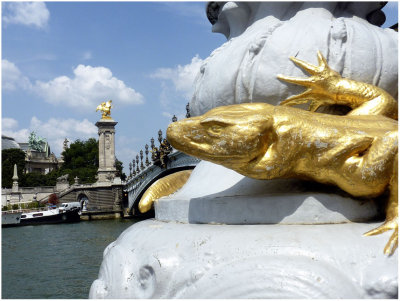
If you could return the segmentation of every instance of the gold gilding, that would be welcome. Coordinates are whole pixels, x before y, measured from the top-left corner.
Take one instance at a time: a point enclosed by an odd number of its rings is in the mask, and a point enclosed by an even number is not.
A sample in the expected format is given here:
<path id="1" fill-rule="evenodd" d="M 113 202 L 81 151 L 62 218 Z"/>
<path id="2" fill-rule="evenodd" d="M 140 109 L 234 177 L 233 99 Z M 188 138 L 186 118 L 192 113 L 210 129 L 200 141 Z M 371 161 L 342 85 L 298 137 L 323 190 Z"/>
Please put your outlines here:
<path id="1" fill-rule="evenodd" d="M 330 69 L 324 57 L 318 52 L 319 66 L 315 66 L 295 58 L 291 58 L 293 62 L 311 74 L 310 78 L 298 78 L 279 76 L 281 80 L 304 86 L 307 90 L 282 102 L 280 106 L 274 106 L 264 103 L 248 103 L 214 108 L 203 115 L 186 119 L 170 124 L 167 131 L 167 138 L 173 147 L 191 155 L 219 164 L 255 179 L 295 178 L 314 180 L 321 183 L 334 184 L 355 197 L 376 197 L 389 188 L 390 195 L 386 211 L 386 221 L 380 226 L 365 235 L 374 235 L 390 230 L 395 230 L 384 250 L 385 254 L 393 254 L 397 247 L 398 237 L 397 144 L 397 102 L 387 93 L 378 87 L 344 78 L 338 73 Z M 345 116 L 330 115 L 315 112 L 319 107 L 336 104 L 345 105 L 353 109 Z M 289 106 L 310 102 L 309 112 Z"/>
<path id="2" fill-rule="evenodd" d="M 103 102 L 99 105 L 97 106 L 96 111 L 96 112 L 100 110 L 102 113 L 102 119 L 112 119 L 111 116 L 111 112 L 112 104 L 111 106 L 112 100 L 110 100 L 106 102 Z"/>
<path id="3" fill-rule="evenodd" d="M 154 201 L 155 201 L 164 196 L 167 196 L 175 192 L 181 188 L 187 181 L 192 171 L 193 170 L 183 170 L 185 171 L 180 171 L 169 175 L 162 178 L 153 183 L 145 192 L 139 202 L 138 206 L 141 213 L 144 213 L 148 211 L 152 208 Z"/>

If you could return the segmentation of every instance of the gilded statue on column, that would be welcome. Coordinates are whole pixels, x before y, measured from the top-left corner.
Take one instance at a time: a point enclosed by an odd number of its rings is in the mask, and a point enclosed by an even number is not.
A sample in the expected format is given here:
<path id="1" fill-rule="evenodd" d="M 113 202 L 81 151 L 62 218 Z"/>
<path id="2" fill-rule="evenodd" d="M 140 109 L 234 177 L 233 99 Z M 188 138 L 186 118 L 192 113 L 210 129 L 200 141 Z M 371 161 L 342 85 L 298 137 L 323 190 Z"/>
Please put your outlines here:
<path id="1" fill-rule="evenodd" d="M 384 254 L 393 254 L 398 244 L 398 110 L 397 101 L 384 90 L 373 85 L 344 78 L 337 72 L 331 69 L 322 54 L 318 52 L 318 67 L 293 57 L 292 61 L 311 75 L 308 79 L 278 75 L 279 80 L 306 87 L 305 92 L 282 101 L 280 107 L 264 103 L 247 103 L 217 107 L 200 116 L 186 119 L 170 124 L 167 133 L 167 138 L 173 147 L 189 154 L 224 166 L 246 176 L 257 179 L 296 178 L 312 180 L 321 183 L 335 185 L 355 197 L 376 197 L 389 190 L 389 195 L 386 207 L 386 220 L 382 225 L 364 235 L 376 235 L 390 230 L 394 230 L 384 249 Z M 351 109 L 347 115 L 341 116 L 314 112 L 320 107 L 328 105 L 344 105 Z M 309 103 L 309 111 L 290 106 Z"/>
<path id="2" fill-rule="evenodd" d="M 106 102 L 103 102 L 99 105 L 97 106 L 96 111 L 101 111 L 102 113 L 102 119 L 112 119 L 111 116 L 112 100 L 110 100 Z"/>

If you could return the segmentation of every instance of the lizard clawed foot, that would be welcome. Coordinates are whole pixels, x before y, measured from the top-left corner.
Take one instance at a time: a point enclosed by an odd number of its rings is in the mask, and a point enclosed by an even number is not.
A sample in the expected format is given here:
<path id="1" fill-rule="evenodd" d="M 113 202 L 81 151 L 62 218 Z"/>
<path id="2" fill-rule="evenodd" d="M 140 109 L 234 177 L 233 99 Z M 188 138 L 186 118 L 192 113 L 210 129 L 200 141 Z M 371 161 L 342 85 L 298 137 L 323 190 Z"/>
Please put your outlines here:
<path id="1" fill-rule="evenodd" d="M 279 75 L 276 77 L 287 82 L 307 87 L 307 90 L 300 94 L 291 97 L 281 102 L 281 105 L 291 106 L 310 102 L 309 109 L 311 111 L 316 111 L 320 106 L 336 104 L 335 99 L 334 82 L 341 78 L 340 74 L 333 70 L 329 67 L 326 60 L 318 50 L 318 61 L 319 65 L 315 66 L 306 62 L 293 57 L 290 58 L 294 63 L 312 75 L 308 78 L 302 78 Z"/>
<path id="2" fill-rule="evenodd" d="M 385 221 L 383 224 L 376 228 L 365 233 L 364 234 L 364 235 L 368 236 L 380 234 L 390 230 L 394 230 L 394 231 L 384 249 L 384 253 L 388 255 L 393 255 L 398 246 L 398 222 L 397 218 L 393 218 L 395 219 Z"/>

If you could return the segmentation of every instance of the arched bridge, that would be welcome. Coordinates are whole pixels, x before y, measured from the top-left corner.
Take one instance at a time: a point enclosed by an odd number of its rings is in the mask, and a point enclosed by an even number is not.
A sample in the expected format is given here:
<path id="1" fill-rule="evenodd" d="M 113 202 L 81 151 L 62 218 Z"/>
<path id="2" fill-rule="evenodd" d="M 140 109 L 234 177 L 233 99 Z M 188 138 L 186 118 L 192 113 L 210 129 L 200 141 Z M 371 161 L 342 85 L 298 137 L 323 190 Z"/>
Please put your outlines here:
<path id="1" fill-rule="evenodd" d="M 162 164 L 156 164 L 145 166 L 142 164 L 140 170 L 138 167 L 138 172 L 127 179 L 123 189 L 125 197 L 124 202 L 125 212 L 131 215 L 139 215 L 138 204 L 145 191 L 157 180 L 175 172 L 183 170 L 192 169 L 197 165 L 200 160 L 179 151 L 174 150 L 165 157 L 167 157 Z"/>

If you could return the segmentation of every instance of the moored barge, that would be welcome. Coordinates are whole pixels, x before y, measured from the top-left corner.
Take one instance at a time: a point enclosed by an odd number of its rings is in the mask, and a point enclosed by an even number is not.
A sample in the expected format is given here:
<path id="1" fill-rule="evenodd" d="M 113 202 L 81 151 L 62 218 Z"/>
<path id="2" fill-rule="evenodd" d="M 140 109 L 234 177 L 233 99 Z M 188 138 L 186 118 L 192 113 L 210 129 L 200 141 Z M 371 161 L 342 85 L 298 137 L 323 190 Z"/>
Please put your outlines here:
<path id="1" fill-rule="evenodd" d="M 16 210 L 2 212 L 2 227 L 11 227 L 29 225 L 49 224 L 58 223 L 76 222 L 80 221 L 80 208 L 73 208 L 69 210 L 64 210 L 57 208 L 52 207 L 48 207 L 47 210 L 40 210 L 32 211 L 26 210 L 14 211 Z"/>

